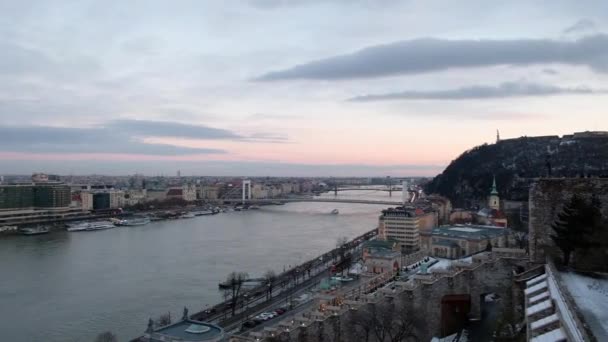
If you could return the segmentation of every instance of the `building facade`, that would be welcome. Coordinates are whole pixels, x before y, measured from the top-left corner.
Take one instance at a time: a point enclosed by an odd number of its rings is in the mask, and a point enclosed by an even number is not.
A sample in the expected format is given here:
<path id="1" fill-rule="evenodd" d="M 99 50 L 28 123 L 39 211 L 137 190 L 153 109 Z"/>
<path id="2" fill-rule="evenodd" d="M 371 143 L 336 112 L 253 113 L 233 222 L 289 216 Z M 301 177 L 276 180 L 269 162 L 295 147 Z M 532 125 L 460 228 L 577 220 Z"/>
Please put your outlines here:
<path id="1" fill-rule="evenodd" d="M 403 207 L 384 209 L 379 219 L 379 224 L 378 228 L 380 237 L 385 240 L 389 240 L 390 239 L 398 241 L 400 247 L 403 252 L 408 253 L 414 252 L 420 249 L 420 242 L 419 229 L 420 219 L 415 210 Z"/>
<path id="2" fill-rule="evenodd" d="M 101 192 L 99 193 L 94 193 L 93 196 L 93 209 L 96 210 L 104 210 L 109 209 L 111 208 L 110 195 L 109 193 L 105 192 Z"/>
<path id="3" fill-rule="evenodd" d="M 5 185 L 0 186 L 0 209 L 16 209 L 39 208 L 65 208 L 70 206 L 71 200 L 71 192 L 69 186 L 61 183 L 41 183 L 39 184 L 27 184 Z"/>
<path id="4" fill-rule="evenodd" d="M 421 247 L 431 256 L 446 258 L 462 258 L 485 250 L 489 247 L 507 247 L 510 232 L 506 229 L 498 227 L 488 226 L 464 225 L 454 225 L 434 228 L 430 233 L 425 233 L 421 234 Z"/>

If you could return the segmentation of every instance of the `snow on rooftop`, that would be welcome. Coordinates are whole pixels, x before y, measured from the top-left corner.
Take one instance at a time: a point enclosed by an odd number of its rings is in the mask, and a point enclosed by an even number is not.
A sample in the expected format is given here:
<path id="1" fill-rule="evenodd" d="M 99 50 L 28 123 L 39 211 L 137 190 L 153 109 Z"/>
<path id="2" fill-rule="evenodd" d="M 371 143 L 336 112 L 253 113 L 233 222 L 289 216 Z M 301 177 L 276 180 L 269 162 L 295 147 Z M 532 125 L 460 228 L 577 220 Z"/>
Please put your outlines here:
<path id="1" fill-rule="evenodd" d="M 481 229 L 472 228 L 466 227 L 455 227 L 453 228 L 449 228 L 449 230 L 465 232 L 474 233 L 481 231 Z"/>
<path id="2" fill-rule="evenodd" d="M 594 278 L 571 272 L 560 273 L 562 281 L 566 286 L 570 295 L 583 315 L 585 322 L 588 324 L 598 341 L 608 341 L 608 277 L 604 277 Z"/>
<path id="3" fill-rule="evenodd" d="M 541 300 L 548 298 L 550 294 L 549 295 L 549 291 L 545 291 L 540 294 L 530 298 L 529 300 L 529 304 L 533 304 Z"/>
<path id="4" fill-rule="evenodd" d="M 546 333 L 538 336 L 531 339 L 530 342 L 553 342 L 566 341 L 567 339 L 564 331 L 560 328 L 553 330 Z"/>
<path id="5" fill-rule="evenodd" d="M 547 274 L 545 273 L 532 279 L 527 281 L 526 284 L 527 287 L 529 287 L 541 281 L 546 279 L 547 278 Z"/>
<path id="6" fill-rule="evenodd" d="M 533 315 L 545 310 L 553 307 L 553 303 L 550 299 L 539 303 L 527 308 L 526 311 L 526 315 L 529 316 Z"/>
<path id="7" fill-rule="evenodd" d="M 555 322 L 559 321 L 559 317 L 556 313 L 552 315 L 548 316 L 538 320 L 531 323 L 530 328 L 533 330 L 539 329 L 544 327 Z"/>
<path id="8" fill-rule="evenodd" d="M 524 292 L 526 296 L 530 295 L 539 291 L 547 288 L 547 282 L 545 281 L 543 281 L 531 287 L 527 288 Z"/>
<path id="9" fill-rule="evenodd" d="M 437 263 L 434 264 L 428 268 L 429 271 L 434 270 L 444 270 L 449 269 L 452 265 L 454 263 L 472 263 L 472 256 L 466 258 L 451 260 L 453 259 L 449 259 L 433 258 L 437 260 Z"/>

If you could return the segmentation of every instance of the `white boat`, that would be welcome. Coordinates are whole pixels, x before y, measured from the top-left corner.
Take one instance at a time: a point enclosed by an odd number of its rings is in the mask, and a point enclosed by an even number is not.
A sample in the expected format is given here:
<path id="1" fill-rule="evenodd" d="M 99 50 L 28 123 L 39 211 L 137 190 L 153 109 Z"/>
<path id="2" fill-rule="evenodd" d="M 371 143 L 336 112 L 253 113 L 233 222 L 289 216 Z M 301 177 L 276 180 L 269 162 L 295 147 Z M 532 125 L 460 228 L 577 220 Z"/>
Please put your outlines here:
<path id="1" fill-rule="evenodd" d="M 339 214 L 339 210 L 337 209 L 333 209 L 331 212 L 332 215 L 335 215 Z"/>
<path id="2" fill-rule="evenodd" d="M 186 213 L 182 215 L 181 214 L 180 218 L 193 218 L 196 216 L 192 213 Z"/>
<path id="3" fill-rule="evenodd" d="M 192 213 L 196 216 L 212 215 L 216 213 L 215 212 L 211 210 L 202 210 L 200 211 L 196 211 Z"/>
<path id="4" fill-rule="evenodd" d="M 46 234 L 50 232 L 50 230 L 48 227 L 44 226 L 37 226 L 39 227 L 27 228 L 23 228 L 20 230 L 21 234 L 26 235 L 35 235 Z"/>
<path id="5" fill-rule="evenodd" d="M 89 227 L 85 230 L 90 231 L 99 230 L 115 228 L 115 226 L 112 222 L 108 221 L 95 221 L 89 223 Z"/>
<path id="6" fill-rule="evenodd" d="M 137 217 L 133 218 L 120 220 L 117 224 L 121 226 L 138 226 L 145 225 L 149 223 L 150 223 L 150 219 L 146 217 Z"/>
<path id="7" fill-rule="evenodd" d="M 18 229 L 18 227 L 16 226 L 11 226 L 5 225 L 7 226 L 0 226 L 0 233 L 2 232 L 6 232 L 17 231 Z"/>
<path id="8" fill-rule="evenodd" d="M 115 226 L 112 222 L 108 221 L 95 221 L 91 222 L 84 222 L 76 224 L 70 225 L 67 229 L 67 231 L 73 232 L 78 231 L 90 231 L 108 229 L 115 228 Z"/>
<path id="9" fill-rule="evenodd" d="M 261 208 L 257 205 L 252 205 L 248 208 L 251 210 L 257 210 Z"/>
<path id="10" fill-rule="evenodd" d="M 89 226 L 89 222 L 78 222 L 80 223 L 76 223 L 68 224 L 67 231 L 73 232 L 76 231 L 82 231 L 86 230 Z"/>

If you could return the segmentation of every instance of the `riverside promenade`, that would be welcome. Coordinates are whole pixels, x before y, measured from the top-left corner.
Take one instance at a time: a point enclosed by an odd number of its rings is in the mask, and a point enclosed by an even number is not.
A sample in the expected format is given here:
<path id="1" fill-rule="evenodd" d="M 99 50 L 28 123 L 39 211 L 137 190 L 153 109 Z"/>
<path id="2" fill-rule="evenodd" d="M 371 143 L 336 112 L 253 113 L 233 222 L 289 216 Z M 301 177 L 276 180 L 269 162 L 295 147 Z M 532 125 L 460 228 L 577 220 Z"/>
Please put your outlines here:
<path id="1" fill-rule="evenodd" d="M 232 316 L 231 298 L 225 301 L 190 315 L 193 320 L 215 323 L 225 328 L 228 333 L 237 327 L 245 320 L 262 310 L 283 303 L 288 303 L 293 297 L 317 284 L 323 278 L 328 276 L 332 269 L 339 269 L 348 266 L 354 253 L 364 242 L 374 238 L 377 234 L 377 229 L 373 229 L 321 255 L 277 275 L 273 283 L 272 297 L 268 297 L 267 289 L 269 284 L 264 283 L 239 295 L 237 302 L 234 316 Z M 141 341 L 141 337 L 131 340 L 134 341 Z"/>

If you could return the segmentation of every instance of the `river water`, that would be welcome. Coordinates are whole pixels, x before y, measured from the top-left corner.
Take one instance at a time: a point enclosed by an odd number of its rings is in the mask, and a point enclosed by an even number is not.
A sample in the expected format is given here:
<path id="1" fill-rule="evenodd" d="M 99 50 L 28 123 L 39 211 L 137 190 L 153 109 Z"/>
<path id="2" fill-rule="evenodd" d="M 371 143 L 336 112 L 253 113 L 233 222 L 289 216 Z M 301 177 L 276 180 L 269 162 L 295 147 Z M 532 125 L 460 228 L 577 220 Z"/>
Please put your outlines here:
<path id="1" fill-rule="evenodd" d="M 232 271 L 246 271 L 253 277 L 260 277 L 268 268 L 278 272 L 321 254 L 334 247 L 338 238 L 344 236 L 352 238 L 375 227 L 382 206 L 361 204 L 315 203 L 291 203 L 281 206 L 267 206 L 260 209 L 169 221 L 153 222 L 145 226 L 119 228 L 94 232 L 62 232 L 37 236 L 13 236 L 0 238 L 0 341 L 93 341 L 97 333 L 112 330 L 123 342 L 144 332 L 149 317 L 156 317 L 169 311 L 174 318 L 179 317 L 184 306 L 189 307 L 191 313 L 222 300 L 216 285 Z M 387 192 L 348 191 L 338 195 L 343 198 L 388 199 Z M 339 209 L 340 215 L 329 214 L 335 208 Z M 393 194 L 396 201 L 400 194 Z"/>

